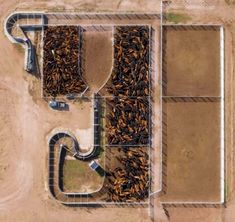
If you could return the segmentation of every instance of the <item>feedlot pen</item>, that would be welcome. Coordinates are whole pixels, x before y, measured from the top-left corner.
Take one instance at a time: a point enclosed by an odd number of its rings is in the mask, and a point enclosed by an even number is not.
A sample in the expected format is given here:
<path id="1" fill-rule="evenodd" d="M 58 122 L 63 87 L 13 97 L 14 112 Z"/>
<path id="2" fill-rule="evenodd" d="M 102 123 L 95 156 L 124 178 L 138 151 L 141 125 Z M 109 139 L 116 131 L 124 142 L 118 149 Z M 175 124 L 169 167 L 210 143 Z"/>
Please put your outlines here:
<path id="1" fill-rule="evenodd" d="M 106 107 L 111 106 L 105 111 L 106 125 L 104 125 L 108 141 L 104 144 L 105 148 L 105 164 L 102 166 L 105 170 L 105 180 L 102 188 L 96 192 L 90 193 L 57 193 L 54 175 L 50 173 L 49 181 L 49 185 L 52 195 L 65 204 L 72 204 L 70 203 L 82 204 L 95 201 L 99 202 L 103 200 L 109 203 L 138 203 L 147 203 L 150 188 L 149 177 L 149 154 L 151 133 L 150 126 L 151 117 L 150 114 L 150 105 L 148 101 L 150 97 L 150 82 L 149 78 L 150 66 L 149 54 L 150 56 L 150 28 L 147 26 L 133 25 L 135 26 L 115 26 L 114 41 L 114 65 L 110 79 L 112 80 L 103 88 L 107 87 L 110 94 L 106 100 Z M 126 73 L 131 67 L 129 63 L 139 53 L 129 54 L 130 60 L 126 57 L 128 53 L 126 49 L 135 50 L 127 40 L 127 38 L 133 38 L 134 46 L 143 48 L 139 57 L 139 61 L 135 63 L 132 67 L 132 73 Z M 53 147 L 50 146 L 49 157 L 49 171 L 54 170 L 54 156 L 50 154 Z M 145 95 L 141 94 L 139 83 L 145 84 Z M 125 82 L 133 81 L 132 91 L 129 91 L 129 87 L 126 87 Z M 61 29 L 68 29 L 64 26 L 52 26 Z M 124 57 L 122 49 L 125 43 L 125 55 Z M 141 32 L 143 32 L 143 36 L 135 37 Z M 126 69 L 122 72 L 118 71 L 121 67 Z M 76 30 L 76 26 L 70 26 L 72 30 Z M 142 70 L 139 76 L 138 70 Z M 134 93 L 133 97 L 128 93 Z M 45 59 L 45 64 L 49 61 Z M 56 75 L 61 78 L 56 71 Z M 106 98 L 101 93 L 101 97 Z M 52 62 L 54 60 L 52 53 Z M 111 154 L 116 153 L 116 155 Z"/>
<path id="2" fill-rule="evenodd" d="M 162 187 L 164 194 L 161 201 L 165 204 L 220 204 L 224 202 L 224 92 L 224 38 L 223 27 L 217 26 L 199 26 L 201 25 L 189 26 L 178 25 L 174 26 L 166 25 L 163 28 L 163 49 L 162 82 L 162 130 L 163 170 Z"/>
<path id="3" fill-rule="evenodd" d="M 108 31 L 106 37 L 111 38 L 104 53 L 108 57 L 112 56 L 112 61 L 107 57 L 109 65 L 106 70 L 106 74 L 99 86 L 93 85 L 93 89 L 97 90 L 104 100 L 107 108 L 104 119 L 107 123 L 105 147 L 108 169 L 113 170 L 110 175 L 114 177 L 106 180 L 100 192 L 92 194 L 58 193 L 59 201 L 66 204 L 105 204 L 109 203 L 128 204 L 148 204 L 150 191 L 158 190 L 158 182 L 162 184 L 162 190 L 164 194 L 161 198 L 164 204 L 185 203 L 210 203 L 215 204 L 224 202 L 224 36 L 223 28 L 219 26 L 205 26 L 161 25 L 159 14 L 72 14 L 38 12 L 32 17 L 33 13 L 19 12 L 9 16 L 5 26 L 5 32 L 10 41 L 24 45 L 28 40 L 26 35 L 22 35 L 22 31 L 41 31 L 41 52 L 40 72 L 42 84 L 41 94 L 44 99 L 55 97 L 67 101 L 66 96 L 71 92 L 78 98 L 93 97 L 88 92 L 89 81 L 95 83 L 92 78 L 85 78 L 84 69 L 91 68 L 81 64 L 84 60 L 82 47 L 83 39 L 79 39 L 83 26 L 87 31 L 96 32 Z M 135 161 L 142 165 L 141 172 L 145 177 L 138 175 L 138 180 L 145 183 L 136 186 L 131 190 L 142 190 L 140 200 L 116 195 L 111 195 L 107 202 L 106 193 L 119 193 L 122 186 L 117 182 L 114 190 L 107 185 L 114 182 L 116 176 L 120 175 L 121 181 L 126 181 L 125 175 L 132 176 L 128 171 L 128 166 L 123 169 L 118 169 L 118 165 L 127 162 L 128 156 L 130 157 L 129 167 L 136 168 Z M 56 30 L 55 26 L 75 35 L 65 35 L 61 40 L 61 45 L 67 41 L 71 43 L 68 49 L 63 48 L 57 53 L 49 48 L 55 43 L 42 38 L 49 35 L 57 41 L 57 37 L 50 30 Z M 150 31 L 144 32 L 148 40 L 140 41 L 135 37 L 132 42 L 143 50 L 139 55 L 127 44 L 132 37 L 125 34 L 125 26 L 131 29 L 133 33 L 137 27 Z M 55 160 L 54 155 L 59 155 L 59 150 L 53 150 L 54 154 L 49 159 L 49 186 L 52 186 L 50 176 L 56 176 L 53 169 Z M 70 72 L 79 79 L 75 83 L 72 78 L 67 82 L 63 82 L 57 72 L 61 72 L 66 80 L 66 74 Z M 138 76 L 128 75 L 130 60 L 136 60 L 138 68 L 132 68 Z M 115 26 L 124 34 L 119 35 L 126 41 L 119 41 L 117 35 L 116 41 L 110 37 L 115 34 Z M 160 148 L 162 138 L 162 179 L 155 173 L 160 171 Z M 61 65 L 63 70 L 54 70 L 53 62 L 55 56 Z M 123 54 L 123 49 L 126 45 L 132 54 L 130 58 Z M 73 69 L 68 65 L 70 53 L 74 54 L 73 63 Z M 32 53 L 27 53 L 25 61 L 31 62 Z M 39 23 L 27 23 L 32 18 L 36 19 Z M 15 25 L 23 15 L 24 20 L 19 25 Z M 138 56 L 144 58 L 143 63 L 138 63 Z M 126 74 L 119 76 L 119 69 Z M 136 148 L 140 150 L 140 155 L 135 152 Z M 162 120 L 162 133 L 159 125 Z M 161 27 L 163 32 L 161 45 Z M 86 60 L 93 61 L 87 55 Z M 159 59 L 162 59 L 162 67 L 160 65 Z M 163 76 L 159 75 L 161 67 Z M 19 32 L 21 35 L 12 37 Z M 73 48 L 72 43 L 79 47 Z M 95 78 L 100 78 L 96 72 Z M 111 65 L 113 70 L 108 72 Z M 56 88 L 59 81 L 60 88 Z M 126 108 L 126 113 L 121 111 Z M 146 51 L 149 56 L 145 57 Z M 125 184 L 127 188 L 131 185 Z M 68 90 L 63 89 L 69 86 Z M 124 150 L 129 147 L 129 151 Z"/>
<path id="4" fill-rule="evenodd" d="M 105 162 L 104 166 L 109 177 L 105 178 L 103 186 L 98 192 L 85 194 L 73 193 L 54 193 L 54 187 L 52 194 L 59 201 L 65 204 L 148 204 L 150 189 L 150 169 L 151 129 L 151 104 L 150 100 L 151 86 L 151 74 L 153 74 L 153 81 L 157 82 L 155 73 L 156 69 L 151 69 L 151 63 L 155 61 L 155 45 L 151 47 L 152 39 L 156 37 L 151 35 L 152 28 L 157 26 L 154 15 L 149 16 L 147 15 L 133 19 L 126 17 L 124 22 L 123 15 L 114 18 L 113 22 L 109 21 L 112 17 L 103 17 L 108 20 L 102 25 L 102 20 L 96 21 L 99 24 L 89 25 L 89 19 L 78 26 L 72 23 L 67 25 L 55 24 L 51 24 L 50 19 L 56 18 L 52 15 L 48 16 L 48 24 L 43 26 L 43 35 L 54 35 L 49 30 L 57 27 L 61 28 L 70 29 L 74 32 L 78 27 L 78 33 L 82 33 L 81 29 L 95 33 L 96 32 L 108 31 L 112 33 L 114 38 L 120 32 L 131 30 L 140 29 L 146 30 L 148 42 L 142 44 L 148 44 L 144 47 L 146 60 L 143 64 L 136 64 L 138 69 L 141 69 L 141 75 L 133 78 L 126 74 L 125 78 L 126 84 L 138 77 L 138 82 L 137 86 L 132 85 L 132 91 L 125 86 L 121 86 L 114 80 L 120 77 L 117 71 L 120 60 L 126 67 L 128 71 L 128 59 L 122 58 L 119 53 L 122 53 L 122 49 L 117 47 L 124 47 L 124 45 L 117 45 L 115 38 L 112 43 L 114 48 L 113 57 L 120 57 L 118 61 L 113 60 L 113 66 L 105 83 L 99 87 L 99 92 L 101 98 L 105 99 L 107 108 L 106 112 L 107 132 L 107 140 L 105 146 Z M 136 163 L 141 164 L 135 179 L 140 181 L 125 194 L 119 196 L 118 192 L 123 189 L 121 184 L 114 182 L 117 176 L 120 177 L 120 181 L 127 181 L 126 177 L 133 177 L 129 169 L 125 163 L 129 163 L 129 167 L 136 168 Z M 53 97 L 65 99 L 67 92 L 57 93 L 61 90 L 57 88 L 55 93 L 43 94 L 44 98 Z M 120 107 L 124 108 L 127 106 L 132 106 L 137 109 L 135 112 L 125 111 L 130 114 L 127 116 L 122 113 L 116 114 Z M 53 52 L 49 51 L 46 55 L 45 41 L 42 42 L 44 50 L 42 56 L 43 60 L 42 64 L 48 63 L 48 54 L 53 57 Z M 79 62 L 81 70 L 80 77 L 86 85 L 90 85 L 83 77 L 84 65 Z M 79 88 L 75 93 L 85 93 L 84 97 L 90 97 L 90 93 L 86 94 L 86 87 Z M 132 192 L 139 189 L 137 197 L 125 198 L 125 195 L 129 195 L 128 192 Z M 116 125 L 122 126 L 123 131 L 118 139 L 118 131 L 114 134 Z M 81 63 L 85 61 L 82 55 L 83 51 L 78 48 L 74 53 L 81 57 Z M 49 171 L 53 170 L 54 161 L 54 155 L 49 159 Z M 127 130 L 132 130 L 137 126 L 138 136 L 128 134 Z M 109 115 L 116 115 L 124 122 L 114 123 L 115 119 Z M 50 171 L 49 183 L 50 188 L 55 186 L 50 183 L 54 181 L 51 177 L 55 174 Z M 124 127 L 127 124 L 128 118 L 134 118 L 134 124 Z M 42 79 L 47 75 L 43 65 Z M 72 38 L 72 41 L 78 42 L 82 40 Z M 43 80 L 43 92 L 46 85 Z M 114 183 L 115 187 L 110 186 L 109 183 Z M 124 34 L 122 38 L 128 42 Z M 129 187 L 131 183 L 129 183 L 123 186 Z M 143 85 L 140 88 L 139 82 Z M 125 134 L 123 129 L 126 128 Z M 52 88 L 49 85 L 48 89 Z M 140 44 L 136 42 L 133 44 Z M 139 55 L 135 54 L 134 57 Z"/>
<path id="5" fill-rule="evenodd" d="M 152 124 L 157 117 L 158 113 L 152 112 L 152 105 L 159 106 L 160 98 L 152 100 L 152 96 L 160 93 L 159 83 L 160 75 L 159 57 L 160 51 L 159 39 L 160 33 L 160 15 L 154 14 L 136 14 L 132 13 L 122 14 L 94 14 L 90 13 L 84 14 L 49 13 L 39 12 L 35 13 L 21 12 L 15 12 L 8 17 L 5 23 L 5 33 L 11 42 L 22 44 L 27 51 L 26 44 L 31 39 L 26 39 L 26 35 L 18 35 L 17 33 L 25 34 L 29 31 L 41 31 L 41 54 L 37 55 L 40 60 L 41 94 L 44 99 L 54 98 L 69 102 L 66 97 L 70 94 L 75 94 L 75 102 L 83 102 L 96 96 L 100 96 L 105 103 L 106 109 L 101 118 L 105 125 L 100 125 L 104 128 L 105 134 L 103 145 L 105 156 L 105 162 L 102 166 L 106 171 L 105 180 L 103 186 L 99 191 L 91 193 L 65 193 L 58 188 L 58 172 L 60 168 L 59 158 L 65 145 L 61 146 L 56 143 L 49 144 L 48 177 L 48 184 L 52 197 L 65 204 L 149 204 L 149 195 L 151 191 L 151 177 L 155 175 L 150 170 L 150 165 L 159 168 L 152 158 L 152 152 L 156 156 L 161 154 L 157 152 L 159 145 L 159 131 L 159 124 Z M 93 87 L 97 92 L 89 93 L 89 84 L 102 74 L 97 72 L 92 80 L 91 75 L 83 75 L 90 67 L 81 63 L 90 61 L 92 66 L 97 63 L 102 66 L 100 61 L 84 56 L 83 40 L 82 35 L 85 30 L 87 32 L 85 45 L 90 44 L 87 38 L 93 38 L 96 33 L 108 32 L 106 36 L 102 34 L 101 39 L 109 39 L 106 49 L 109 53 L 103 53 L 107 58 L 108 66 L 105 72 L 107 76 L 99 83 L 99 87 Z M 34 53 L 29 53 L 25 61 L 32 66 Z M 36 16 L 40 23 L 35 24 L 30 20 Z M 156 147 L 151 151 L 153 140 Z M 112 61 L 112 70 L 110 70 L 110 56 Z M 89 49 L 85 48 L 85 52 L 89 54 Z M 72 56 L 72 67 L 69 61 Z M 16 35 L 12 30 L 16 27 Z"/>

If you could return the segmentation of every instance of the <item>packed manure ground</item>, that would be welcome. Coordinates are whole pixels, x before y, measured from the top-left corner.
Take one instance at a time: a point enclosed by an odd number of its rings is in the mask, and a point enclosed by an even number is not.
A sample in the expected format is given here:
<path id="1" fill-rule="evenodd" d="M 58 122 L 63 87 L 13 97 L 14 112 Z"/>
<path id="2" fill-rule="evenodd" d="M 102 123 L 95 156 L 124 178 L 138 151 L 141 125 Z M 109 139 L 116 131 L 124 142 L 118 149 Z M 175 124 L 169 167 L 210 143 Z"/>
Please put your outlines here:
<path id="1" fill-rule="evenodd" d="M 223 118 L 221 88 L 221 82 L 223 75 L 220 71 L 220 40 L 220 26 L 198 26 L 163 26 L 163 68 L 162 72 L 163 84 L 162 121 L 162 138 L 163 172 L 163 188 L 166 192 L 162 199 L 167 202 L 219 202 L 223 191 L 221 180 L 222 175 L 221 170 L 222 167 L 221 158 L 223 146 Z"/>
<path id="2" fill-rule="evenodd" d="M 148 26 L 117 26 L 114 30 L 114 65 L 111 77 L 106 87 L 106 91 L 109 96 L 106 100 L 106 135 L 107 141 L 106 154 L 109 158 L 106 160 L 108 172 L 107 173 L 107 191 L 109 195 L 109 201 L 116 202 L 147 202 L 149 195 L 149 154 L 151 135 L 150 125 L 151 117 L 151 109 L 150 100 L 151 96 L 150 89 L 150 63 L 149 59 L 150 43 L 150 31 Z"/>
<path id="3" fill-rule="evenodd" d="M 109 170 L 107 173 L 107 188 L 109 197 L 108 201 L 117 202 L 142 202 L 148 198 L 149 190 L 149 164 L 148 147 L 139 147 L 137 150 L 136 147 L 122 148 L 114 148 L 110 147 L 108 152 L 112 157 L 108 162 L 109 166 Z"/>
<path id="4" fill-rule="evenodd" d="M 220 46 L 219 48 L 220 40 L 220 28 L 217 26 L 165 26 L 163 29 L 163 68 L 162 72 L 163 84 L 163 96 L 219 96 L 220 94 Z"/>
<path id="5" fill-rule="evenodd" d="M 106 26 L 102 27 L 94 26 L 94 30 L 89 27 L 83 27 L 84 31 L 83 30 L 82 55 L 83 55 L 82 62 L 83 75 L 89 87 L 89 93 L 97 93 L 106 83 L 109 79 L 111 74 L 113 63 L 112 64 L 113 58 L 113 35 L 112 28 Z"/>
<path id="6" fill-rule="evenodd" d="M 114 41 L 114 66 L 110 81 L 108 84 L 107 90 L 113 97 L 107 99 L 107 129 L 108 145 L 149 145 L 149 119 L 150 113 L 149 98 L 150 94 L 149 65 L 149 26 L 119 26 L 115 28 Z"/>
<path id="7" fill-rule="evenodd" d="M 177 202 L 202 202 L 200 201 L 208 202 L 219 201 L 220 195 L 220 101 L 209 102 L 199 101 L 196 102 L 190 101 L 185 102 L 178 99 L 176 103 L 168 99 L 164 101 L 164 124 L 163 128 L 164 134 L 163 142 L 164 168 L 164 175 L 168 175 L 165 179 L 166 189 L 166 195 L 162 196 L 164 201 Z"/>

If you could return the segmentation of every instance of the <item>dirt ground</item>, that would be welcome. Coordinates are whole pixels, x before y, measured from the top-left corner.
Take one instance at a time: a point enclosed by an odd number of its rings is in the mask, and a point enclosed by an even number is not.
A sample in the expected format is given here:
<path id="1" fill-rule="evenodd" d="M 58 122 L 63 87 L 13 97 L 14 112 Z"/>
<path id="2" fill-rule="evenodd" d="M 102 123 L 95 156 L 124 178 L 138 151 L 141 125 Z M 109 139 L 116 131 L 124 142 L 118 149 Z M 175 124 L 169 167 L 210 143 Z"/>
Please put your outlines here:
<path id="1" fill-rule="evenodd" d="M 84 43 L 84 47 L 83 51 L 85 59 L 84 60 L 84 77 L 89 87 L 89 91 L 90 89 L 91 93 L 97 93 L 101 87 L 107 82 L 111 74 L 112 68 L 113 53 L 112 34 L 112 29 L 109 31 L 94 31 L 96 30 L 90 31 L 88 30 L 84 32 L 83 39 Z"/>
<path id="2" fill-rule="evenodd" d="M 220 35 L 219 28 L 215 30 L 204 30 L 200 27 L 183 29 L 183 27 L 178 27 L 174 28 L 165 26 L 163 29 L 163 49 L 164 47 L 163 56 L 163 78 L 166 82 L 166 88 L 163 93 L 167 96 L 220 96 Z"/>
<path id="3" fill-rule="evenodd" d="M 167 156 L 166 167 L 167 171 L 166 188 L 166 196 L 163 197 L 163 201 L 176 202 L 215 202 L 220 200 L 220 102 L 170 102 L 165 102 L 163 112 L 166 113 L 166 121 L 163 128 L 164 134 L 164 138 L 163 143 L 167 145 L 163 147 L 163 151 Z"/>

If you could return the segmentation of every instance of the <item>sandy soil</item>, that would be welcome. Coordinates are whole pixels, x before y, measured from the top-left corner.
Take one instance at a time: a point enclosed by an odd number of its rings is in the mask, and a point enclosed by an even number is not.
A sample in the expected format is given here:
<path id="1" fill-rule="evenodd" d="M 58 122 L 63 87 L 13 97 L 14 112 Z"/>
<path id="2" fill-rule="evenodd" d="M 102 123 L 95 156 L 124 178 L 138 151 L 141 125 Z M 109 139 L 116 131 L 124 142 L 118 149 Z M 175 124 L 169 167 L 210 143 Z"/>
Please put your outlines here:
<path id="1" fill-rule="evenodd" d="M 164 41 L 163 45 L 164 49 L 163 77 L 166 81 L 166 86 L 165 95 L 170 96 L 220 96 L 220 52 L 220 33 L 218 28 L 216 31 L 197 29 L 193 30 L 189 29 L 185 30 L 172 28 L 173 27 L 164 27 Z"/>
<path id="2" fill-rule="evenodd" d="M 66 10 L 77 11 L 84 11 L 88 12 L 95 11 L 120 11 L 124 12 L 129 11 L 134 12 L 132 11 L 143 12 L 147 11 L 150 12 L 156 12 L 156 11 L 160 12 L 161 9 L 160 4 L 161 0 L 137 0 L 133 1 L 127 0 L 111 0 L 113 1 L 105 0 L 53 0 L 55 1 L 49 0 L 17 0 L 19 1 L 14 1 L 18 3 L 17 8 L 21 10 L 24 9 L 31 9 L 32 7 L 32 1 L 35 6 L 35 8 L 45 10 L 52 11 L 50 10 L 57 11 L 62 11 Z"/>

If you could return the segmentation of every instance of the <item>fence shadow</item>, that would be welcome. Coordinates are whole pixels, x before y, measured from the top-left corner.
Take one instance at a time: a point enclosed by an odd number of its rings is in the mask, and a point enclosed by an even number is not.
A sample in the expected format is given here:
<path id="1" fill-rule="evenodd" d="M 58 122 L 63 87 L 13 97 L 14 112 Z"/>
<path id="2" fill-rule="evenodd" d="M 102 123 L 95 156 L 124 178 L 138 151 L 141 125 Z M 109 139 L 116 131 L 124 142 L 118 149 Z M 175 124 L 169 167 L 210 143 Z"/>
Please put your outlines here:
<path id="1" fill-rule="evenodd" d="M 164 209 L 175 208 L 226 208 L 226 204 L 220 203 L 222 204 L 217 203 L 213 204 L 214 203 L 184 203 L 186 204 L 182 203 L 166 203 L 168 204 L 163 203 L 162 205 Z"/>

